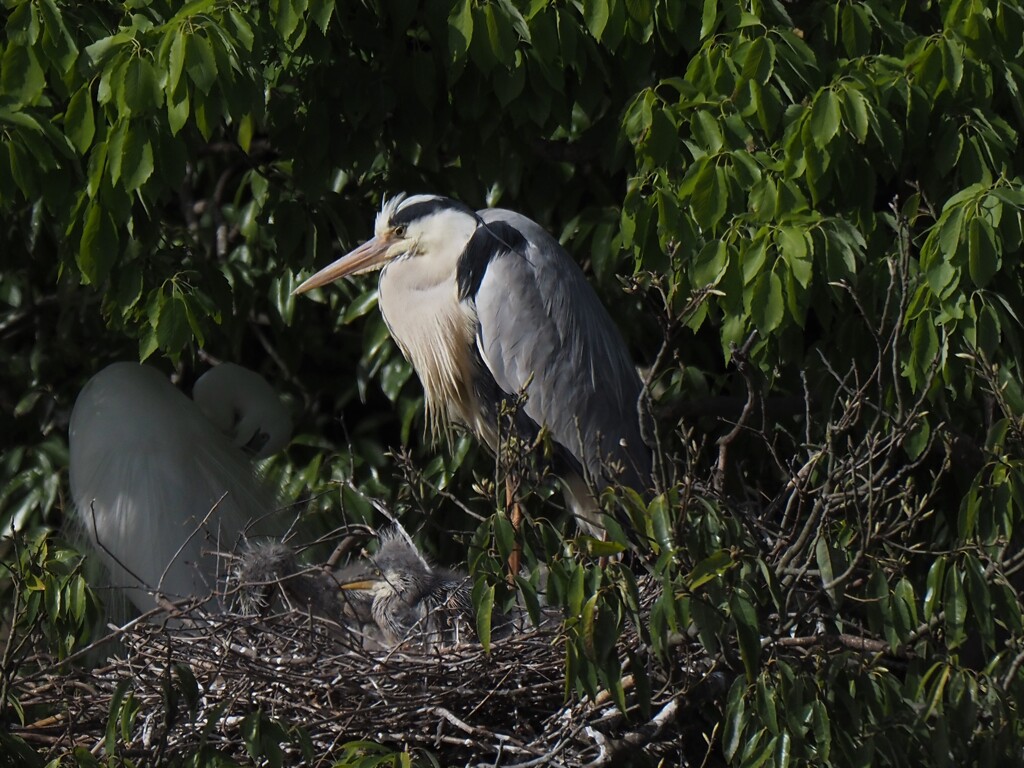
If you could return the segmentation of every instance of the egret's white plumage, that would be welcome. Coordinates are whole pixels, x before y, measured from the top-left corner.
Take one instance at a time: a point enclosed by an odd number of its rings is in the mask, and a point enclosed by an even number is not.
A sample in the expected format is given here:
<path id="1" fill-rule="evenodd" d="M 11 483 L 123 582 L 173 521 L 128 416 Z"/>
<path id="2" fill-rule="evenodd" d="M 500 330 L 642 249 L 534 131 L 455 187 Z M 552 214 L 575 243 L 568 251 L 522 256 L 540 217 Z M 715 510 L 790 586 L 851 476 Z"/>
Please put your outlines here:
<path id="1" fill-rule="evenodd" d="M 295 292 L 300 293 L 349 275 L 381 268 L 379 306 L 392 334 L 421 379 L 432 426 L 461 422 L 495 451 L 499 448 L 498 425 L 501 401 L 527 395 L 515 427 L 520 437 L 531 438 L 546 428 L 559 452 L 560 468 L 574 512 L 595 528 L 600 524 L 592 491 L 614 480 L 643 491 L 650 487 L 651 459 L 640 425 L 641 383 L 617 328 L 578 267 L 556 241 L 538 224 L 512 211 L 493 209 L 475 212 L 452 199 L 432 195 L 398 196 L 387 201 L 376 219 L 374 238 L 306 280 Z"/>
<path id="2" fill-rule="evenodd" d="M 257 459 L 265 458 L 278 452 L 286 446 L 291 436 L 292 424 L 290 416 L 267 381 L 255 372 L 230 362 L 224 362 L 211 369 L 197 380 L 193 388 L 193 400 L 203 415 L 236 445 Z"/>
<path id="3" fill-rule="evenodd" d="M 139 611 L 154 607 L 153 590 L 171 598 L 200 597 L 215 593 L 219 573 L 215 551 L 231 551 L 248 530 L 270 532 L 275 497 L 256 479 L 250 458 L 157 370 L 137 363 L 116 363 L 102 370 L 85 385 L 76 402 L 70 421 L 70 479 L 74 508 L 74 522 L 108 572 L 110 580 Z M 281 443 L 281 426 L 289 423 L 282 404 L 269 387 L 248 390 L 235 367 L 218 366 L 206 375 L 202 388 L 207 409 L 218 403 L 232 416 L 215 419 L 241 440 L 245 435 L 236 428 L 244 424 L 249 438 L 258 433 L 266 436 L 262 447 Z M 250 423 L 254 412 L 265 415 Z M 263 425 L 249 430 L 248 424 L 258 422 Z"/>

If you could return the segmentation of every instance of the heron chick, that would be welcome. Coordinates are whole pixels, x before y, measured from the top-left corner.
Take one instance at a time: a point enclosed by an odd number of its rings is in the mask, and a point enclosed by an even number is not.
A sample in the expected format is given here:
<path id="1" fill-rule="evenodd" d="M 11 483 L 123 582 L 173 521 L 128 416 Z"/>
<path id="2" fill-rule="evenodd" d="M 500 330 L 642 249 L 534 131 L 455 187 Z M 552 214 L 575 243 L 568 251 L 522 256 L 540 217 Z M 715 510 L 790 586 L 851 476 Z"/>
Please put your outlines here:
<path id="1" fill-rule="evenodd" d="M 379 550 L 370 558 L 369 567 L 361 576 L 340 584 L 341 590 L 362 592 L 371 596 L 371 614 L 386 646 L 394 647 L 408 643 L 426 649 L 441 645 L 453 645 L 465 640 L 473 625 L 473 610 L 470 596 L 471 584 L 467 574 L 432 566 L 419 551 L 405 530 L 397 526 L 381 534 Z"/>
<path id="2" fill-rule="evenodd" d="M 651 486 L 651 452 L 642 434 L 639 402 L 643 388 L 620 333 L 583 274 L 559 243 L 535 222 L 515 212 L 498 209 L 475 211 L 450 198 L 432 195 L 398 196 L 386 201 L 376 219 L 374 237 L 305 281 L 294 292 L 299 294 L 349 275 L 380 269 L 379 306 L 393 338 L 416 371 L 424 389 L 428 419 L 436 435 L 454 423 L 465 425 L 495 453 L 501 449 L 499 426 L 503 406 L 525 396 L 525 403 L 515 411 L 514 436 L 529 446 L 544 428 L 555 446 L 555 471 L 562 477 L 573 513 L 594 533 L 602 528 L 595 493 L 614 481 L 644 492 Z"/>

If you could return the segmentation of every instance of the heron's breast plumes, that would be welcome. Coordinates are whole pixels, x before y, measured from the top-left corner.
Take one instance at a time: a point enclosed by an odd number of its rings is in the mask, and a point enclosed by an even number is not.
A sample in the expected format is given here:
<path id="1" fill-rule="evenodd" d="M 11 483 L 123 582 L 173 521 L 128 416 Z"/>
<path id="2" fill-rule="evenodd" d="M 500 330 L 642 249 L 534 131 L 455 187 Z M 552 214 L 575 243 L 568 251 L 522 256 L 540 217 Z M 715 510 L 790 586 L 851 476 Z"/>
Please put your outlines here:
<path id="1" fill-rule="evenodd" d="M 476 318 L 471 309 L 458 299 L 454 281 L 445 281 L 424 287 L 407 279 L 408 275 L 393 267 L 405 266 L 396 264 L 388 268 L 381 276 L 379 304 L 390 331 L 403 353 L 413 366 L 424 388 L 427 417 L 433 437 L 449 432 L 452 423 L 461 423 L 477 431 L 475 419 L 479 410 L 476 406 L 473 384 L 474 366 L 472 354 L 476 328 Z"/>

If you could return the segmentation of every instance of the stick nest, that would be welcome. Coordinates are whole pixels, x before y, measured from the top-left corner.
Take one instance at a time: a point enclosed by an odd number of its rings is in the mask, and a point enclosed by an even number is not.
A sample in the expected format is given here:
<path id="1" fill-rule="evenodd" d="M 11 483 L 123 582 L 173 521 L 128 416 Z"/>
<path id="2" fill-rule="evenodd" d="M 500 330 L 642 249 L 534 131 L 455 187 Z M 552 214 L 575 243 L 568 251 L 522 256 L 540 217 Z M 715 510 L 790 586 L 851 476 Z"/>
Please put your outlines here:
<path id="1" fill-rule="evenodd" d="M 184 757 L 206 749 L 246 763 L 260 727 L 265 737 L 270 720 L 282 726 L 280 747 L 290 763 L 327 764 L 344 752 L 344 744 L 363 739 L 411 751 L 423 748 L 439 758 L 442 765 L 571 766 L 620 764 L 623 752 L 639 750 L 678 764 L 701 759 L 707 748 L 700 736 L 699 699 L 723 695 L 726 676 L 714 670 L 697 645 L 681 641 L 670 664 L 658 663 L 648 654 L 635 627 L 624 630 L 620 646 L 627 706 L 623 713 L 606 690 L 588 698 L 566 684 L 567 639 L 560 620 L 515 632 L 493 642 L 489 652 L 476 642 L 424 651 L 365 651 L 346 628 L 294 608 L 263 617 L 205 613 L 201 606 L 128 625 L 118 631 L 123 656 L 89 670 L 63 662 L 26 676 L 16 685 L 23 710 L 50 714 L 15 731 L 27 741 L 48 747 L 54 756 L 80 746 L 101 754 L 107 735 L 117 733 L 119 754 L 153 763 Z M 650 681 L 652 706 L 642 710 L 636 703 L 637 678 Z M 116 730 L 107 729 L 112 718 L 118 718 Z"/>

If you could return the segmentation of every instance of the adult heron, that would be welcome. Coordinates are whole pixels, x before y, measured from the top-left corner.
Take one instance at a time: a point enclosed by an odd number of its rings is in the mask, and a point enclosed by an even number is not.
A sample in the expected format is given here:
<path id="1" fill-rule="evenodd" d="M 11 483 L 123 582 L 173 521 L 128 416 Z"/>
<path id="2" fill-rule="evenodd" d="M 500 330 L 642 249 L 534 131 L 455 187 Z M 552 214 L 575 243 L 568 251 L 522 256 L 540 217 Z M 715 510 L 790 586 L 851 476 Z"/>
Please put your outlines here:
<path id="1" fill-rule="evenodd" d="M 269 385 L 258 375 L 227 362 L 213 368 L 195 384 L 195 401 L 188 399 L 154 368 L 124 361 L 108 366 L 89 380 L 77 398 L 69 425 L 69 475 L 74 506 L 73 521 L 108 572 L 111 584 L 142 612 L 154 607 L 154 591 L 172 598 L 208 596 L 216 592 L 219 569 L 215 551 L 231 550 L 246 531 L 271 532 L 268 520 L 276 508 L 274 495 L 256 478 L 251 459 L 273 454 L 289 440 L 291 423 L 286 410 Z"/>
<path id="2" fill-rule="evenodd" d="M 458 644 L 473 627 L 470 579 L 465 574 L 431 565 L 419 551 L 407 532 L 398 525 L 380 535 L 378 552 L 370 558 L 369 567 L 362 566 L 363 571 L 349 571 L 347 580 L 339 573 L 340 588 L 345 591 L 355 590 L 367 593 L 371 599 L 371 614 L 385 646 L 393 647 L 409 643 L 415 646 L 429 649 L 437 645 Z"/>
<path id="3" fill-rule="evenodd" d="M 602 529 L 594 492 L 614 481 L 644 491 L 651 485 L 651 455 L 641 430 L 639 401 L 643 387 L 617 328 L 582 273 L 558 242 L 535 222 L 515 212 L 499 209 L 474 211 L 458 201 L 437 195 L 399 195 L 386 201 L 376 219 L 374 237 L 305 281 L 294 291 L 297 295 L 346 276 L 380 269 L 379 306 L 393 338 L 416 371 L 424 388 L 428 419 L 435 435 L 454 422 L 463 424 L 494 451 L 500 450 L 499 420 L 503 403 L 526 395 L 513 426 L 516 436 L 530 444 L 544 428 L 555 446 L 555 470 L 563 479 L 573 513 L 592 533 Z"/>

